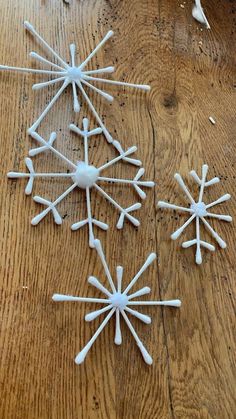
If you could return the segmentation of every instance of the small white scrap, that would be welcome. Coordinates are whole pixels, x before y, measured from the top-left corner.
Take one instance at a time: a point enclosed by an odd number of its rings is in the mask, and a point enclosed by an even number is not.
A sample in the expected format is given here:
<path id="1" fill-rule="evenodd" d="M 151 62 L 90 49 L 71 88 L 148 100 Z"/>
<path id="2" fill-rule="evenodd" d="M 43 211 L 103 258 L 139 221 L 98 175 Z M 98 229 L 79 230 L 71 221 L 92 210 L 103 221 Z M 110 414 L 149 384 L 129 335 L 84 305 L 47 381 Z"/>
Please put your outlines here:
<path id="1" fill-rule="evenodd" d="M 106 287 L 96 278 L 92 276 L 88 278 L 88 282 L 104 294 L 106 298 L 76 297 L 68 295 L 54 294 L 52 298 L 55 302 L 66 301 L 73 301 L 104 304 L 104 307 L 89 313 L 85 316 L 85 320 L 89 322 L 92 321 L 104 313 L 108 313 L 92 337 L 82 350 L 78 354 L 75 359 L 76 364 L 82 364 L 90 349 L 99 335 L 114 314 L 115 320 L 115 336 L 114 341 L 116 345 L 120 345 L 122 341 L 120 318 L 123 318 L 131 333 L 142 355 L 145 362 L 150 366 L 153 362 L 152 358 L 138 336 L 128 316 L 130 315 L 135 317 L 147 324 L 151 324 L 151 318 L 134 309 L 138 306 L 160 306 L 181 307 L 181 300 L 157 301 L 142 301 L 136 300 L 136 298 L 150 293 L 151 289 L 146 286 L 129 295 L 130 290 L 148 267 L 156 258 L 156 253 L 151 253 L 144 264 L 125 289 L 126 290 L 122 290 L 123 266 L 117 266 L 116 271 L 117 281 L 117 285 L 115 286 L 103 252 L 101 244 L 99 240 L 94 240 L 95 247 L 103 265 L 104 270 L 110 286 L 110 290 Z"/>
<path id="2" fill-rule="evenodd" d="M 201 5 L 201 1 L 199 0 L 195 0 L 195 5 L 193 6 L 192 13 L 193 18 L 195 19 L 199 22 L 205 25 L 207 29 L 210 29 L 210 26 L 208 21 L 206 17 L 202 7 Z"/>
<path id="3" fill-rule="evenodd" d="M 29 179 L 24 192 L 29 196 L 32 192 L 33 186 L 35 178 L 59 178 L 70 179 L 72 184 L 65 192 L 54 201 L 51 201 L 40 196 L 34 196 L 34 201 L 47 207 L 32 219 L 31 224 L 36 226 L 47 214 L 52 213 L 55 223 L 59 225 L 62 224 L 62 218 L 58 211 L 57 207 L 60 202 L 75 189 L 85 190 L 86 196 L 87 214 L 87 218 L 72 224 L 71 229 L 77 230 L 88 224 L 89 234 L 89 243 L 90 247 L 94 247 L 94 238 L 93 225 L 103 230 L 107 230 L 109 225 L 92 217 L 90 193 L 92 188 L 96 190 L 119 211 L 120 215 L 117 224 L 118 230 L 123 228 L 125 219 L 129 220 L 134 226 L 138 227 L 140 223 L 138 219 L 131 215 L 132 212 L 141 208 L 141 204 L 138 202 L 126 208 L 121 207 L 100 185 L 102 183 L 108 183 L 132 185 L 141 199 L 146 199 L 146 194 L 141 188 L 146 187 L 150 188 L 154 186 L 154 182 L 140 180 L 144 173 L 144 168 L 140 168 L 133 179 L 122 179 L 103 176 L 103 171 L 108 168 L 114 165 L 121 160 L 138 165 L 141 163 L 137 160 L 133 159 L 129 156 L 136 151 L 136 146 L 131 147 L 126 151 L 120 148 L 120 155 L 99 167 L 96 167 L 90 164 L 88 154 L 88 141 L 90 137 L 103 133 L 100 127 L 88 131 L 89 123 L 88 118 L 83 118 L 83 130 L 81 130 L 73 124 L 69 125 L 71 130 L 83 138 L 84 152 L 84 160 L 74 163 L 54 147 L 54 143 L 56 139 L 56 133 L 52 132 L 48 141 L 44 140 L 37 132 L 31 132 L 31 136 L 39 143 L 39 147 L 29 150 L 29 156 L 32 157 L 49 150 L 62 160 L 72 171 L 60 173 L 39 173 L 35 172 L 32 160 L 28 157 L 24 160 L 29 173 L 13 172 L 8 172 L 8 178 L 27 178 Z"/>
<path id="4" fill-rule="evenodd" d="M 215 119 L 211 116 L 210 115 L 209 119 L 212 124 L 215 125 L 216 123 Z"/>
<path id="5" fill-rule="evenodd" d="M 61 85 L 57 92 L 39 117 L 28 130 L 29 134 L 36 131 L 39 125 L 68 85 L 72 86 L 73 101 L 74 111 L 79 113 L 81 105 L 78 96 L 79 91 L 84 101 L 85 101 L 100 127 L 101 127 L 108 142 L 113 144 L 118 151 L 117 143 L 119 144 L 117 140 L 114 140 L 102 121 L 85 89 L 90 89 L 94 91 L 111 103 L 114 97 L 92 84 L 94 83 L 130 87 L 148 91 L 150 90 L 150 86 L 146 85 L 127 83 L 99 77 L 93 77 L 102 74 L 109 74 L 114 72 L 114 67 L 110 66 L 103 68 L 99 68 L 92 70 L 86 70 L 86 67 L 90 60 L 95 56 L 98 51 L 113 35 L 113 31 L 109 31 L 102 40 L 88 56 L 84 61 L 76 64 L 76 46 L 73 44 L 70 45 L 70 64 L 67 64 L 66 60 L 61 58 L 37 32 L 33 26 L 29 22 L 25 21 L 24 26 L 46 49 L 51 55 L 56 62 L 51 61 L 35 52 L 31 52 L 30 56 L 44 65 L 47 69 L 21 68 L 4 65 L 0 65 L 0 70 L 11 70 L 15 71 L 40 74 L 55 77 L 49 80 L 35 84 L 31 87 L 36 90 L 53 85 Z M 48 67 L 53 69 L 47 70 Z"/>
<path id="6" fill-rule="evenodd" d="M 206 164 L 202 166 L 202 176 L 201 180 L 194 170 L 190 171 L 190 175 L 200 188 L 198 201 L 196 203 L 185 184 L 180 174 L 176 173 L 175 178 L 186 195 L 190 203 L 190 207 L 188 208 L 162 201 L 157 202 L 160 208 L 166 208 L 189 213 L 190 217 L 186 222 L 171 235 L 171 239 L 175 240 L 179 237 L 190 223 L 194 220 L 196 220 L 196 238 L 192 240 L 182 243 L 182 248 L 187 248 L 196 245 L 196 253 L 195 260 L 197 264 L 202 264 L 201 246 L 211 251 L 215 251 L 215 247 L 207 242 L 201 240 L 200 235 L 200 221 L 201 221 L 222 249 L 226 248 L 226 244 L 219 235 L 215 232 L 206 219 L 206 217 L 230 222 L 232 221 L 232 217 L 228 215 L 217 214 L 209 212 L 209 209 L 218 204 L 225 202 L 231 198 L 230 194 L 225 194 L 215 201 L 211 203 L 207 204 L 204 203 L 203 198 L 204 188 L 220 182 L 220 178 L 216 177 L 206 182 L 208 167 Z"/>

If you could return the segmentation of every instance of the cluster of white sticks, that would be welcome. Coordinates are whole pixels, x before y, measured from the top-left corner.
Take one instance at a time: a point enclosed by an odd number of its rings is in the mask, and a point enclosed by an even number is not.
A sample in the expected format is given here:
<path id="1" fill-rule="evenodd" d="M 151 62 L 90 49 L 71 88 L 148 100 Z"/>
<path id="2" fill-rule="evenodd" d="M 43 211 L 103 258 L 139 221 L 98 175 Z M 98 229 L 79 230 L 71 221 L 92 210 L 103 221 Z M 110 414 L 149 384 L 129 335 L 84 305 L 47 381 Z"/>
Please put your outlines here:
<path id="1" fill-rule="evenodd" d="M 121 148 L 120 155 L 97 168 L 89 163 L 88 150 L 88 141 L 90 137 L 102 133 L 102 128 L 96 128 L 88 131 L 89 121 L 85 117 L 83 120 L 83 130 L 81 130 L 73 124 L 69 125 L 71 130 L 83 138 L 84 152 L 84 160 L 75 163 L 70 160 L 60 152 L 53 147 L 56 136 L 56 132 L 52 133 L 48 141 L 44 140 L 37 132 L 31 132 L 31 136 L 38 142 L 40 146 L 29 151 L 29 156 L 32 157 L 49 150 L 62 160 L 71 170 L 70 172 L 58 173 L 39 173 L 35 172 L 32 160 L 28 157 L 25 161 L 29 173 L 13 172 L 8 173 L 8 178 L 29 178 L 25 191 L 27 195 L 31 194 L 35 178 L 68 178 L 72 181 L 72 185 L 65 191 L 53 202 L 40 196 L 35 196 L 34 201 L 47 207 L 32 219 L 32 225 L 37 225 L 45 216 L 51 212 L 54 218 L 55 223 L 59 225 L 62 223 L 62 218 L 57 209 L 58 204 L 63 200 L 76 188 L 85 190 L 86 194 L 87 218 L 72 224 L 72 230 L 76 230 L 88 224 L 89 230 L 89 243 L 90 247 L 94 247 L 94 238 L 93 225 L 94 225 L 104 230 L 108 230 L 108 225 L 92 217 L 90 193 L 91 188 L 95 189 L 119 211 L 120 215 L 117 224 L 118 229 L 122 229 L 126 218 L 135 226 L 139 226 L 140 221 L 131 214 L 132 211 L 138 210 L 142 205 L 138 202 L 126 208 L 121 207 L 100 185 L 101 182 L 132 185 L 140 197 L 145 200 L 146 194 L 140 187 L 154 187 L 154 182 L 140 180 L 144 173 L 144 169 L 140 168 L 133 179 L 122 179 L 102 176 L 103 171 L 115 164 L 122 159 L 137 165 L 140 165 L 139 161 L 129 157 L 132 153 L 136 151 L 136 147 L 130 147 L 126 152 Z"/>
<path id="2" fill-rule="evenodd" d="M 225 194 L 215 201 L 206 205 L 203 201 L 204 188 L 217 183 L 221 180 L 217 176 L 207 182 L 206 179 L 208 170 L 208 166 L 206 164 L 202 166 L 202 178 L 200 179 L 196 172 L 193 169 L 190 173 L 191 176 L 200 187 L 199 197 L 196 203 L 185 184 L 180 174 L 176 173 L 174 177 L 186 195 L 190 203 L 190 207 L 188 208 L 162 201 L 157 202 L 160 208 L 167 208 L 186 212 L 190 214 L 190 218 L 170 236 L 174 241 L 179 237 L 190 223 L 194 220 L 196 220 L 196 238 L 192 240 L 182 243 L 182 248 L 187 248 L 196 245 L 196 253 L 195 260 L 197 264 L 202 264 L 201 246 L 211 251 L 215 250 L 214 246 L 200 239 L 200 220 L 218 243 L 221 248 L 226 248 L 226 244 L 223 240 L 210 225 L 206 219 L 207 217 L 230 222 L 232 221 L 232 217 L 228 215 L 217 214 L 209 212 L 209 209 L 232 198 L 229 194 Z"/>
<path id="3" fill-rule="evenodd" d="M 87 104 L 92 113 L 103 132 L 108 142 L 113 143 L 119 153 L 120 143 L 116 140 L 114 140 L 102 121 L 86 91 L 85 88 L 89 88 L 102 96 L 102 97 L 111 102 L 113 98 L 111 95 L 93 85 L 92 82 L 113 85 L 132 87 L 143 90 L 150 90 L 150 86 L 123 82 L 97 77 L 93 77 L 102 74 L 114 73 L 115 68 L 112 66 L 90 70 L 85 70 L 86 66 L 98 51 L 113 34 L 113 31 L 110 30 L 103 39 L 88 56 L 85 60 L 78 64 L 76 62 L 76 48 L 74 44 L 70 44 L 70 64 L 60 57 L 57 52 L 53 50 L 45 40 L 40 36 L 29 22 L 25 21 L 24 26 L 47 50 L 57 62 L 52 62 L 35 52 L 31 52 L 30 56 L 46 66 L 54 70 L 42 69 L 24 68 L 2 65 L 0 65 L 0 70 L 10 70 L 52 76 L 53 78 L 45 82 L 41 82 L 33 85 L 33 89 L 39 89 L 56 84 L 61 84 L 60 88 L 39 117 L 28 130 L 30 134 L 36 130 L 41 122 L 53 106 L 57 100 L 69 84 L 72 85 L 74 112 L 80 112 L 80 104 L 78 96 L 78 91 L 81 93 L 82 97 Z"/>
<path id="4" fill-rule="evenodd" d="M 151 323 L 150 317 L 132 308 L 139 306 L 161 306 L 180 307 L 181 303 L 179 299 L 166 301 L 152 301 L 148 300 L 144 301 L 134 300 L 136 298 L 150 293 L 151 289 L 146 286 L 129 295 L 130 290 L 136 283 L 143 273 L 156 258 L 156 253 L 151 253 L 144 264 L 125 289 L 122 292 L 122 285 L 123 267 L 118 265 L 116 269 L 117 279 L 117 286 L 115 286 L 102 249 L 100 241 L 96 239 L 94 242 L 95 247 L 100 258 L 110 287 L 110 291 L 96 278 L 92 276 L 88 278 L 88 282 L 102 292 L 106 298 L 78 297 L 58 294 L 54 294 L 52 298 L 55 302 L 62 301 L 76 301 L 80 302 L 104 304 L 104 307 L 89 313 L 85 316 L 85 320 L 89 322 L 95 319 L 104 313 L 108 313 L 90 340 L 75 358 L 75 362 L 79 364 L 83 363 L 87 354 L 95 341 L 107 324 L 113 315 L 115 316 L 115 344 L 120 345 L 122 341 L 120 318 L 122 316 L 130 331 L 142 355 L 145 362 L 150 365 L 153 363 L 152 358 L 138 336 L 127 314 L 135 317 L 147 324 Z"/>

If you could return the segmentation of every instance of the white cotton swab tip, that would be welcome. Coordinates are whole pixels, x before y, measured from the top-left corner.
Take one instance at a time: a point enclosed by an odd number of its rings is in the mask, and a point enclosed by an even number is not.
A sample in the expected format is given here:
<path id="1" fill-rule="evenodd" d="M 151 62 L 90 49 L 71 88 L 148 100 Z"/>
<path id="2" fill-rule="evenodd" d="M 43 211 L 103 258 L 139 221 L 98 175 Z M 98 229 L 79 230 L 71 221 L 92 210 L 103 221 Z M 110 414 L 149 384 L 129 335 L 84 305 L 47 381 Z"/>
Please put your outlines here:
<path id="1" fill-rule="evenodd" d="M 145 264 L 146 266 L 146 267 L 150 265 L 157 257 L 156 253 L 151 253 L 148 257 Z"/>
<path id="2" fill-rule="evenodd" d="M 56 302 L 71 301 L 78 301 L 78 297 L 74 297 L 69 295 L 57 294 L 53 294 L 52 299 L 52 300 Z"/>
<path id="3" fill-rule="evenodd" d="M 151 86 L 149 85 L 136 85 L 136 87 L 142 90 L 149 91 L 151 90 Z"/>
<path id="4" fill-rule="evenodd" d="M 75 361 L 76 364 L 79 365 L 83 363 L 87 354 L 87 349 L 85 346 L 84 350 L 83 350 L 76 356 Z"/>
<path id="5" fill-rule="evenodd" d="M 104 39 L 108 40 L 108 39 L 114 35 L 114 32 L 111 30 L 109 30 Z"/>
<path id="6" fill-rule="evenodd" d="M 171 300 L 169 306 L 176 307 L 181 307 L 182 302 L 180 301 L 182 300 L 177 299 L 175 300 Z"/>
<path id="7" fill-rule="evenodd" d="M 153 362 L 152 358 L 146 349 L 143 345 L 144 344 L 139 344 L 141 345 L 138 345 L 144 360 L 148 365 L 152 365 Z"/>
<path id="8" fill-rule="evenodd" d="M 31 32 L 35 31 L 34 30 L 34 29 L 33 25 L 28 22 L 29 21 L 24 21 L 24 27 Z"/>

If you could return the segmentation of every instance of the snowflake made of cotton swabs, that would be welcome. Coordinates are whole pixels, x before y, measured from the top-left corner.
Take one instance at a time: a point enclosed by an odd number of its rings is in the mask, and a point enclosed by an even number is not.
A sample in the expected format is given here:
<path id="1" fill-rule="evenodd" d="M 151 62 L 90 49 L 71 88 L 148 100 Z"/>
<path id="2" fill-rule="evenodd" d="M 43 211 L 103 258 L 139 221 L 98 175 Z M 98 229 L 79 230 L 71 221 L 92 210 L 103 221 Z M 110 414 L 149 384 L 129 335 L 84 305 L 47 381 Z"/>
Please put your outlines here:
<path id="1" fill-rule="evenodd" d="M 94 236 L 93 227 L 94 225 L 104 230 L 108 230 L 108 225 L 92 217 L 90 193 L 91 189 L 95 189 L 121 213 L 117 223 L 117 229 L 123 228 L 125 217 L 135 226 L 139 226 L 139 220 L 130 214 L 133 211 L 137 210 L 142 206 L 139 202 L 127 208 L 121 207 L 100 185 L 101 182 L 109 182 L 133 185 L 135 190 L 142 199 L 146 199 L 146 194 L 140 187 L 153 187 L 155 182 L 149 181 L 141 181 L 140 179 L 144 173 L 144 168 L 139 169 L 134 179 L 122 179 L 106 177 L 102 176 L 102 172 L 109 167 L 115 164 L 121 159 L 125 159 L 131 162 L 133 159 L 129 157 L 136 149 L 136 147 L 131 147 L 126 151 L 122 151 L 120 155 L 97 168 L 89 163 L 88 150 L 88 139 L 92 136 L 103 133 L 101 127 L 88 131 L 89 120 L 85 118 L 83 120 L 83 130 L 81 130 L 73 124 L 70 125 L 70 129 L 83 138 L 84 144 L 84 160 L 74 163 L 52 146 L 56 138 L 56 133 L 51 134 L 49 141 L 44 140 L 36 131 L 30 135 L 38 142 L 40 146 L 29 151 L 31 157 L 48 150 L 52 152 L 70 167 L 73 171 L 61 173 L 37 173 L 34 169 L 32 160 L 28 157 L 25 160 L 29 173 L 13 172 L 8 173 L 8 178 L 29 178 L 25 191 L 27 195 L 31 194 L 35 178 L 68 178 L 72 181 L 72 185 L 65 191 L 53 202 L 40 196 L 35 196 L 34 201 L 47 207 L 44 210 L 33 218 L 31 223 L 36 226 L 47 214 L 51 212 L 57 225 L 62 223 L 62 218 L 57 209 L 57 205 L 76 188 L 85 190 L 86 194 L 87 218 L 79 221 L 75 223 L 71 226 L 72 230 L 76 230 L 88 224 L 89 232 L 89 245 L 93 248 Z M 140 164 L 135 159 L 133 163 Z"/>
<path id="2" fill-rule="evenodd" d="M 216 214 L 207 211 L 214 206 L 230 199 L 232 197 L 227 193 L 212 203 L 206 204 L 203 200 L 204 188 L 219 182 L 220 180 L 217 176 L 206 183 L 206 179 L 208 170 L 208 165 L 202 165 L 202 176 L 201 180 L 194 170 L 189 173 L 199 186 L 200 188 L 198 201 L 196 203 L 185 184 L 182 178 L 178 173 L 174 176 L 190 202 L 190 207 L 188 208 L 162 201 L 157 202 L 160 208 L 168 208 L 186 212 L 190 214 L 190 218 L 170 236 L 174 241 L 179 237 L 188 225 L 194 220 L 196 220 L 196 238 L 192 240 L 182 243 L 182 248 L 187 248 L 196 245 L 196 253 L 195 260 L 197 264 L 202 264 L 201 246 L 211 251 L 215 250 L 214 246 L 200 239 L 200 220 L 204 224 L 207 229 L 222 248 L 226 248 L 226 244 L 210 225 L 206 219 L 207 217 L 230 222 L 232 221 L 232 217 L 228 215 Z"/>
<path id="3" fill-rule="evenodd" d="M 122 344 L 122 339 L 120 321 L 120 317 L 123 318 L 131 333 L 142 355 L 145 362 L 150 365 L 152 364 L 152 358 L 138 336 L 127 314 L 135 317 L 147 324 L 151 323 L 150 317 L 133 309 L 139 306 L 161 306 L 180 307 L 181 300 L 155 301 L 148 300 L 144 301 L 135 300 L 136 298 L 150 293 L 151 289 L 146 286 L 129 295 L 130 290 L 136 283 L 143 273 L 156 258 L 156 253 L 151 253 L 144 264 L 125 289 L 122 292 L 122 286 L 123 266 L 117 266 L 117 286 L 115 286 L 102 249 L 100 241 L 96 239 L 94 242 L 95 247 L 103 265 L 104 270 L 110 286 L 111 292 L 96 278 L 92 276 L 88 278 L 88 282 L 102 292 L 107 298 L 75 297 L 67 295 L 58 294 L 54 294 L 52 298 L 55 302 L 62 301 L 74 301 L 100 304 L 104 304 L 104 307 L 89 313 L 85 316 L 85 320 L 90 322 L 104 313 L 108 313 L 90 340 L 75 358 L 75 362 L 79 364 L 83 363 L 88 352 L 99 335 L 105 327 L 113 315 L 115 316 L 115 337 L 114 342 L 118 345 Z"/>
<path id="4" fill-rule="evenodd" d="M 72 85 L 74 108 L 75 113 L 80 111 L 80 105 L 78 97 L 77 90 L 81 93 L 83 99 L 84 99 L 100 127 L 101 127 L 108 142 L 113 144 L 119 153 L 121 153 L 119 142 L 113 138 L 103 123 L 94 106 L 84 88 L 85 87 L 91 89 L 109 101 L 114 100 L 111 95 L 98 88 L 90 83 L 106 83 L 112 85 L 116 85 L 132 87 L 144 90 L 150 90 L 150 86 L 128 83 L 95 77 L 94 75 L 113 73 L 115 68 L 111 66 L 103 68 L 99 68 L 92 70 L 85 70 L 86 65 L 104 44 L 114 33 L 110 30 L 103 39 L 88 56 L 86 59 L 79 64 L 76 63 L 76 49 L 74 44 L 70 44 L 70 52 L 71 58 L 69 64 L 56 53 L 48 44 L 36 31 L 32 25 L 28 22 L 24 22 L 25 27 L 50 53 L 57 61 L 57 63 L 52 62 L 35 52 L 31 52 L 30 56 L 47 66 L 53 67 L 54 70 L 37 69 L 13 67 L 12 66 L 0 65 L 0 70 L 10 70 L 54 76 L 53 79 L 33 85 L 33 89 L 39 89 L 59 83 L 62 83 L 58 91 L 39 117 L 29 129 L 29 133 L 36 131 L 39 125 L 57 100 L 69 84 Z"/>

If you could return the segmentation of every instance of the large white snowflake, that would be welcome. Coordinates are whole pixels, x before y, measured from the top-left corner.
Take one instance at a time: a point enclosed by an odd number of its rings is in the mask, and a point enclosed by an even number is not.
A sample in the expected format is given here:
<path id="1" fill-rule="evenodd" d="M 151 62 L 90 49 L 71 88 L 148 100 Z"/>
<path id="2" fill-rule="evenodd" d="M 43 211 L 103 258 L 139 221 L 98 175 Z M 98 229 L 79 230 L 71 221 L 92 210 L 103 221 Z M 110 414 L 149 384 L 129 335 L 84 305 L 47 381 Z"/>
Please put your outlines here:
<path id="1" fill-rule="evenodd" d="M 226 244 L 222 239 L 210 225 L 206 219 L 207 217 L 230 222 L 232 221 L 232 217 L 228 215 L 217 214 L 209 212 L 209 209 L 218 204 L 225 202 L 231 198 L 230 194 L 225 194 L 215 201 L 211 203 L 207 204 L 203 201 L 204 188 L 217 183 L 221 180 L 217 177 L 216 177 L 206 182 L 208 167 L 206 164 L 202 166 L 202 178 L 200 179 L 196 172 L 193 169 L 190 173 L 191 176 L 199 186 L 200 188 L 198 201 L 195 202 L 184 182 L 180 174 L 175 174 L 174 178 L 175 178 L 186 195 L 190 203 L 190 207 L 188 208 L 162 201 L 157 202 L 160 208 L 167 208 L 186 212 L 190 214 L 189 219 L 171 235 L 172 240 L 176 240 L 193 220 L 196 220 L 196 238 L 192 240 L 182 243 L 182 248 L 187 248 L 196 245 L 196 253 L 195 260 L 197 264 L 202 264 L 201 246 L 211 251 L 215 250 L 214 246 L 200 239 L 200 220 L 204 224 L 207 229 L 222 248 L 226 248 Z"/>
<path id="2" fill-rule="evenodd" d="M 96 239 L 94 244 L 103 265 L 104 270 L 110 286 L 110 290 L 106 287 L 96 278 L 92 276 L 88 278 L 88 282 L 102 292 L 106 298 L 77 297 L 59 294 L 54 294 L 52 298 L 55 302 L 62 301 L 74 301 L 83 302 L 104 304 L 104 307 L 89 313 L 85 316 L 85 320 L 90 322 L 104 313 L 108 313 L 90 340 L 75 358 L 75 362 L 79 364 L 83 363 L 88 352 L 97 338 L 114 314 L 115 318 L 115 335 L 114 342 L 118 345 L 122 344 L 122 339 L 120 321 L 120 317 L 123 318 L 131 333 L 142 355 L 145 362 L 150 365 L 153 363 L 152 358 L 138 336 L 127 314 L 135 317 L 147 324 L 151 324 L 151 318 L 134 309 L 138 306 L 161 306 L 180 307 L 181 303 L 179 299 L 166 301 L 149 301 L 151 300 L 142 301 L 136 300 L 136 298 L 150 293 L 151 289 L 146 286 L 131 294 L 129 293 L 140 277 L 147 268 L 156 258 L 156 254 L 151 252 L 146 261 L 124 290 L 122 288 L 123 267 L 118 265 L 116 269 L 117 279 L 117 287 L 114 283 L 104 255 L 100 241 Z"/>
<path id="3" fill-rule="evenodd" d="M 3 65 L 0 65 L 0 70 L 11 70 L 32 73 L 37 73 L 41 75 L 48 75 L 55 78 L 33 85 L 33 89 L 39 89 L 56 84 L 61 84 L 60 88 L 39 117 L 29 129 L 29 133 L 36 131 L 39 125 L 60 96 L 69 84 L 72 85 L 74 109 L 75 113 L 80 111 L 80 106 L 77 91 L 81 92 L 82 97 L 87 104 L 103 131 L 108 142 L 114 143 L 113 138 L 103 123 L 85 89 L 86 88 L 91 89 L 109 101 L 113 101 L 113 97 L 109 94 L 93 85 L 92 83 L 98 83 L 132 87 L 144 90 L 150 90 L 150 86 L 116 81 L 104 78 L 94 77 L 94 75 L 113 73 L 115 68 L 112 66 L 90 70 L 85 69 L 88 63 L 109 38 L 113 35 L 113 31 L 110 30 L 103 39 L 88 56 L 84 61 L 76 64 L 76 48 L 74 44 L 70 44 L 70 64 L 60 57 L 36 31 L 29 22 L 25 21 L 24 26 L 47 50 L 57 62 L 52 62 L 35 52 L 31 52 L 30 56 L 37 60 L 48 67 L 54 68 L 54 70 L 40 69 L 22 68 Z M 118 141 L 116 140 L 114 146 L 119 150 L 117 146 Z"/>
<path id="4" fill-rule="evenodd" d="M 37 132 L 32 132 L 31 136 L 38 142 L 40 146 L 29 151 L 31 157 L 43 152 L 49 150 L 67 164 L 71 171 L 62 173 L 39 173 L 35 172 L 32 160 L 28 156 L 25 160 L 29 173 L 13 172 L 8 173 L 8 178 L 29 178 L 25 191 L 27 195 L 31 194 L 35 178 L 66 178 L 71 180 L 72 185 L 65 191 L 53 202 L 40 196 L 35 196 L 34 201 L 47 207 L 32 219 L 32 225 L 37 225 L 47 214 L 51 212 L 54 218 L 55 223 L 59 225 L 62 223 L 62 218 L 57 209 L 59 203 L 76 188 L 85 190 L 86 195 L 87 215 L 86 219 L 78 221 L 71 226 L 72 230 L 76 230 L 88 224 L 89 230 L 89 246 L 93 247 L 94 238 L 93 225 L 94 225 L 104 230 L 108 230 L 108 225 L 92 217 L 90 193 L 91 189 L 95 189 L 119 211 L 120 215 L 117 224 L 118 229 L 123 228 L 124 222 L 126 217 L 134 226 L 139 226 L 139 220 L 132 215 L 131 212 L 137 210 L 142 206 L 139 202 L 127 208 L 123 208 L 102 188 L 100 184 L 106 182 L 120 183 L 125 184 L 132 185 L 140 197 L 145 200 L 146 194 L 140 187 L 154 187 L 154 182 L 140 180 L 144 173 L 144 169 L 140 168 L 133 179 L 122 179 L 103 176 L 103 172 L 109 167 L 117 163 L 119 160 L 124 159 L 139 165 L 140 162 L 129 157 L 136 150 L 136 146 L 130 147 L 127 151 L 121 150 L 120 155 L 99 167 L 96 167 L 90 164 L 88 154 L 88 141 L 90 137 L 102 133 L 101 127 L 90 130 L 89 132 L 88 128 L 89 122 L 87 118 L 83 118 L 83 130 L 81 130 L 72 123 L 69 128 L 83 138 L 84 146 L 84 161 L 73 162 L 60 152 L 54 148 L 54 142 L 56 138 L 56 132 L 52 133 L 48 141 L 44 140 Z"/>

